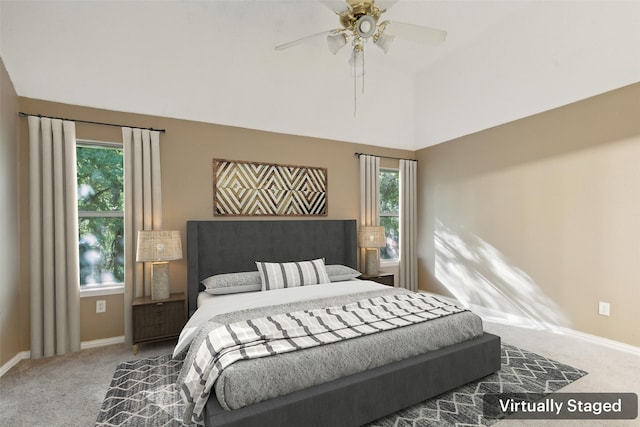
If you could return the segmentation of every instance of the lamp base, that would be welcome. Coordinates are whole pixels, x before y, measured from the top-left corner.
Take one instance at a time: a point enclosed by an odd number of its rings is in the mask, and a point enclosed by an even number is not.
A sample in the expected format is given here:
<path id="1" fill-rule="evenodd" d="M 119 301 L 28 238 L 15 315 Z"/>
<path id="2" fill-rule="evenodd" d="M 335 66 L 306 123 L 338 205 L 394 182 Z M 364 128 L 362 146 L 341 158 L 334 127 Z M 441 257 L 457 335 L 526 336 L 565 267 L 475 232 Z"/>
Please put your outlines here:
<path id="1" fill-rule="evenodd" d="M 169 273 L 169 262 L 153 262 L 151 268 L 151 300 L 162 300 L 170 298 Z"/>
<path id="2" fill-rule="evenodd" d="M 368 275 L 373 276 L 377 275 L 379 271 L 378 250 L 374 248 L 375 249 L 366 249 L 365 258 L 366 258 L 365 263 L 365 274 Z"/>

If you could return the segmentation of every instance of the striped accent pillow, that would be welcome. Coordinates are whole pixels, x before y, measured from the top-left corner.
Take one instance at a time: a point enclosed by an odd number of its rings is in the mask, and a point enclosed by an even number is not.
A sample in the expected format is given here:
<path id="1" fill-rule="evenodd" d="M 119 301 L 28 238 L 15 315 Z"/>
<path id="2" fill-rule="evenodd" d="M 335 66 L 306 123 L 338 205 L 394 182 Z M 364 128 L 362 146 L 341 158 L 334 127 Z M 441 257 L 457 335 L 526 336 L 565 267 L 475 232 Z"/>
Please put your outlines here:
<path id="1" fill-rule="evenodd" d="M 256 262 L 257 267 L 261 277 L 263 291 L 326 283 L 330 283 L 326 270 L 323 258 L 313 260 L 298 262 L 277 263 L 263 262 Z"/>

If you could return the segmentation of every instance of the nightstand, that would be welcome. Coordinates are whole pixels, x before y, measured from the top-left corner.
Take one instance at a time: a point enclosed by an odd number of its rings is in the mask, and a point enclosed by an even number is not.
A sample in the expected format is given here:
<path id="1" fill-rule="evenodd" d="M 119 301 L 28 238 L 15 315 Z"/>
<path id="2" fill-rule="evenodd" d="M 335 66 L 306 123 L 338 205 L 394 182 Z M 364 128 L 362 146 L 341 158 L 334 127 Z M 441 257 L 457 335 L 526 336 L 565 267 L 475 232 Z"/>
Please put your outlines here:
<path id="1" fill-rule="evenodd" d="M 135 299 L 132 305 L 133 339 L 133 348 L 134 354 L 137 354 L 138 348 L 138 344 L 148 342 L 168 339 L 177 337 L 187 320 L 185 306 L 185 297 L 184 293 L 173 293 L 168 299 L 160 300 L 152 300 L 151 297 L 139 297 Z"/>
<path id="2" fill-rule="evenodd" d="M 385 285 L 394 287 L 394 273 L 385 273 L 381 272 L 376 275 L 369 275 L 363 274 L 357 278 L 364 280 L 369 280 Z"/>

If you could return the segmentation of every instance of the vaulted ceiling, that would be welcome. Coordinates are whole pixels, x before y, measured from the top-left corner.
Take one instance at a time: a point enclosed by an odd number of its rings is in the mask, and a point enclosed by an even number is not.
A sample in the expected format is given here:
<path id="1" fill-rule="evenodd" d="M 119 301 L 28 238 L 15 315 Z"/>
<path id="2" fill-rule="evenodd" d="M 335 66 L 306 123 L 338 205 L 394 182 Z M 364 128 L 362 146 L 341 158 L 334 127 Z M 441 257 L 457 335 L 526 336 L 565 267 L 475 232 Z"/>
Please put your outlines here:
<path id="1" fill-rule="evenodd" d="M 0 1 L 0 53 L 19 96 L 107 109 L 414 150 L 439 143 L 557 107 L 640 81 L 640 1 L 467 1 L 445 0 L 423 1 L 401 0 L 385 13 L 384 18 L 443 29 L 449 33 L 445 43 L 433 48 L 396 38 L 388 54 L 372 46 L 365 46 L 366 75 L 362 94 L 362 80 L 355 85 L 348 66 L 348 48 L 332 56 L 322 36 L 284 51 L 273 50 L 275 46 L 307 35 L 339 27 L 337 15 L 317 0 L 193 1 Z"/>

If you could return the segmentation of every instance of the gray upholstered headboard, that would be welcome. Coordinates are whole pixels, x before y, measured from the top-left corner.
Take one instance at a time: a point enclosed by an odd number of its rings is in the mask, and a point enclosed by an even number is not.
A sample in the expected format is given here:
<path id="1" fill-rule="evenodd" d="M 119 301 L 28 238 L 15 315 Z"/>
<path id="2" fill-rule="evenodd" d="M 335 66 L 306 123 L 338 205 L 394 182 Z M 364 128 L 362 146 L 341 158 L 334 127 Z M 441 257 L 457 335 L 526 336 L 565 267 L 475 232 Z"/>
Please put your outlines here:
<path id="1" fill-rule="evenodd" d="M 197 309 L 197 299 L 201 280 L 215 274 L 248 271 L 257 271 L 255 261 L 283 262 L 314 259 L 324 257 L 326 264 L 343 264 L 357 269 L 357 237 L 355 220 L 270 220 L 266 221 L 187 221 L 188 295 L 189 316 Z"/>

